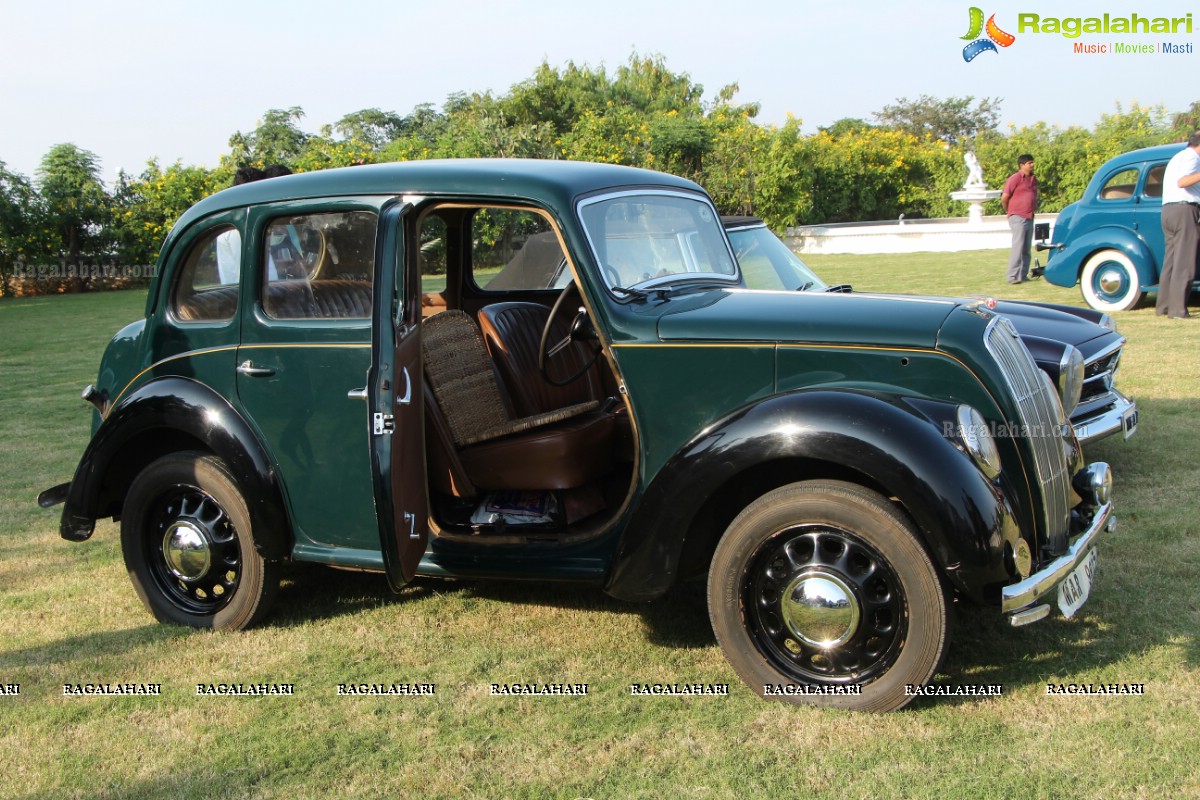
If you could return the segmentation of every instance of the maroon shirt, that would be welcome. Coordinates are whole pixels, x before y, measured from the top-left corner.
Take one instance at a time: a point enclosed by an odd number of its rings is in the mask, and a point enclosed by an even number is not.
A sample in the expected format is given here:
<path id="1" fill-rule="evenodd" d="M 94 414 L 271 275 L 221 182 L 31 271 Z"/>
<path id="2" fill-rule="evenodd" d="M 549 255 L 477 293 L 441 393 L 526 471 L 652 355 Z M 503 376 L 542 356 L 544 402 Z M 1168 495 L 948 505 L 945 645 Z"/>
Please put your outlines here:
<path id="1" fill-rule="evenodd" d="M 1008 195 L 1007 214 L 1020 216 L 1029 219 L 1033 218 L 1037 203 L 1038 182 L 1034 175 L 1026 175 L 1019 171 L 1008 178 L 1002 191 Z"/>

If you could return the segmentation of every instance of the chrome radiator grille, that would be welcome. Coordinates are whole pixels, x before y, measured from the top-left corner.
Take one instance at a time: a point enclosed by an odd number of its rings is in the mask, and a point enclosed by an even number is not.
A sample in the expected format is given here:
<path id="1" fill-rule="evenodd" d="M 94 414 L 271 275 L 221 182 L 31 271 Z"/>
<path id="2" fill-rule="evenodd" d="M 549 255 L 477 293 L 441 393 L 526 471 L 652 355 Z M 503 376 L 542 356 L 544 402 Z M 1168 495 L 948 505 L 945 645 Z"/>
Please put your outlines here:
<path id="1" fill-rule="evenodd" d="M 1007 384 L 1018 404 L 1021 432 L 1030 444 L 1034 456 L 1037 479 L 1042 491 L 1042 520 L 1047 543 L 1059 547 L 1065 545 L 1069 523 L 1071 490 L 1067 449 L 1062 435 L 1067 422 L 1058 398 L 1049 380 L 1037 366 L 1010 321 L 1003 317 L 998 317 L 989 324 L 985 336 L 985 345 L 1000 366 Z"/>

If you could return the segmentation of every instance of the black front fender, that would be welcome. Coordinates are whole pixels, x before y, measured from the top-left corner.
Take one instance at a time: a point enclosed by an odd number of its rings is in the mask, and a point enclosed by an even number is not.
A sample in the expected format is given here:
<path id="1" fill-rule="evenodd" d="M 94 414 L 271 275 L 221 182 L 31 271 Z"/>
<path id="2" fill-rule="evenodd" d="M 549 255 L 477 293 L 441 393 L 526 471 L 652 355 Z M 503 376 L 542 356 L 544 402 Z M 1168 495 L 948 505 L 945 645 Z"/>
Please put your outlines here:
<path id="1" fill-rule="evenodd" d="M 714 518 L 725 526 L 748 501 L 791 480 L 832 477 L 856 480 L 898 500 L 917 526 L 930 553 L 956 588 L 980 602 L 999 602 L 1000 586 L 1012 580 L 1004 565 L 1004 541 L 1014 544 L 1019 533 L 1011 508 L 1000 488 L 986 477 L 944 432 L 941 419 L 952 419 L 955 405 L 851 391 L 803 391 L 776 396 L 742 409 L 705 430 L 673 456 L 651 482 L 631 518 L 617 552 L 607 591 L 614 596 L 632 600 L 656 598 L 680 577 L 681 558 L 689 548 L 706 548 L 701 563 L 705 565 L 722 530 L 713 531 Z M 739 506 L 719 514 L 722 492 L 737 499 Z M 762 484 L 746 486 L 746 475 Z"/>
<path id="2" fill-rule="evenodd" d="M 146 383 L 121 401 L 102 422 L 82 456 L 67 492 L 60 527 L 61 537 L 77 542 L 91 537 L 97 518 L 117 515 L 130 482 L 151 460 L 179 449 L 207 450 L 223 460 L 241 488 L 250 514 L 256 548 L 265 559 L 279 559 L 290 555 L 292 539 L 283 496 L 273 466 L 250 426 L 224 397 L 205 385 L 189 378 L 168 377 Z"/>

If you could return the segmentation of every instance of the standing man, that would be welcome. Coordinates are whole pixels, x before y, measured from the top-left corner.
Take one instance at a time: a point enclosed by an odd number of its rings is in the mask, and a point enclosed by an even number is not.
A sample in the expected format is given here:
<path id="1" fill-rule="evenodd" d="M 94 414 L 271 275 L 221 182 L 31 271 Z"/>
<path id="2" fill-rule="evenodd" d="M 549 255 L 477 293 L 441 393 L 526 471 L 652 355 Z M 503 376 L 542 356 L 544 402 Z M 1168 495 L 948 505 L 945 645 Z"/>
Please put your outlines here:
<path id="1" fill-rule="evenodd" d="M 1162 223 L 1165 239 L 1165 257 L 1159 281 L 1156 314 L 1178 319 L 1188 318 L 1187 303 L 1197 263 L 1197 250 L 1200 245 L 1200 132 L 1194 132 L 1189 138 L 1186 147 L 1169 160 L 1163 176 Z"/>
<path id="2" fill-rule="evenodd" d="M 1011 252 L 1007 274 L 1008 283 L 1015 284 L 1027 281 L 1033 237 L 1033 220 L 1037 205 L 1038 183 L 1034 173 L 1034 157 L 1029 154 L 1022 154 L 1017 161 L 1018 170 L 1006 180 L 1000 199 L 1006 214 L 1012 235 Z"/>

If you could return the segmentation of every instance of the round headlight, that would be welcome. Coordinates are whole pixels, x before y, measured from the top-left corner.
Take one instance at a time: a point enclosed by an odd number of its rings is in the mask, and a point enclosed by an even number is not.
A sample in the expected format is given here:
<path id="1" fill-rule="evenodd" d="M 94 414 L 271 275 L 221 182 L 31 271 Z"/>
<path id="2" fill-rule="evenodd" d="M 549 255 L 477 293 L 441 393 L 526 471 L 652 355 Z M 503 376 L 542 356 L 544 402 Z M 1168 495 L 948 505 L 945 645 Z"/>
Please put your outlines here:
<path id="1" fill-rule="evenodd" d="M 964 404 L 958 406 L 956 416 L 959 437 L 964 447 L 981 471 L 990 478 L 996 478 L 1001 470 L 1000 455 L 987 422 L 977 410 L 970 406 Z"/>
<path id="2" fill-rule="evenodd" d="M 1078 348 L 1068 345 L 1061 358 L 1059 365 L 1058 390 L 1065 415 L 1069 417 L 1079 402 L 1084 378 L 1084 359 Z"/>

